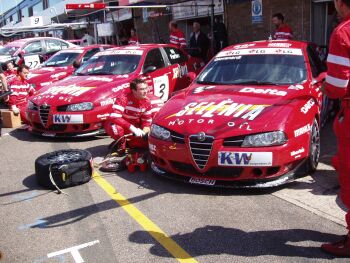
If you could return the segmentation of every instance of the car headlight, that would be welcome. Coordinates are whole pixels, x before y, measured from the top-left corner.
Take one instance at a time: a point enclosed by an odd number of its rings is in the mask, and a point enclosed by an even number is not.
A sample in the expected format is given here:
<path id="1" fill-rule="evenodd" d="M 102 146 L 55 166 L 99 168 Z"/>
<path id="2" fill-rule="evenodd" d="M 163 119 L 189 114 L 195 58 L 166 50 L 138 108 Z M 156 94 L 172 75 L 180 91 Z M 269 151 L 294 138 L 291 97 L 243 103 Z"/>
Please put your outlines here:
<path id="1" fill-rule="evenodd" d="M 93 103 L 89 102 L 85 102 L 81 103 L 68 105 L 67 109 L 65 110 L 68 111 L 83 111 L 92 110 L 93 108 Z"/>
<path id="2" fill-rule="evenodd" d="M 167 141 L 171 141 L 171 135 L 170 131 L 157 125 L 153 124 L 152 123 L 151 129 L 151 133 L 150 131 L 151 136 L 152 136 L 158 139 Z"/>
<path id="3" fill-rule="evenodd" d="M 282 131 L 273 131 L 275 132 L 270 132 L 252 135 L 246 136 L 242 144 L 242 147 L 258 147 L 273 146 L 285 144 L 287 142 L 287 138 L 284 132 Z"/>
<path id="4" fill-rule="evenodd" d="M 35 104 L 31 101 L 29 100 L 27 105 L 27 109 L 30 110 L 35 110 L 37 108 Z"/>

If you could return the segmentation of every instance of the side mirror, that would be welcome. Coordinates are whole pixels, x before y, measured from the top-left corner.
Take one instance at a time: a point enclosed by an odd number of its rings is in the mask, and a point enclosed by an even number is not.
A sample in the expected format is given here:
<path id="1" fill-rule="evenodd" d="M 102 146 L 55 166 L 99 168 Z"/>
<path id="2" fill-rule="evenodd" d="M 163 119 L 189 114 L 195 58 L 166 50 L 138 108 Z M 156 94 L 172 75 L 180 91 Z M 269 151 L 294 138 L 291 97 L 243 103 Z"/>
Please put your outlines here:
<path id="1" fill-rule="evenodd" d="M 189 72 L 187 75 L 187 77 L 189 81 L 189 83 L 192 83 L 195 79 L 197 77 L 196 73 L 192 72 Z"/>
<path id="2" fill-rule="evenodd" d="M 150 66 L 146 67 L 146 68 L 143 73 L 145 74 L 153 72 L 157 69 L 155 66 Z"/>
<path id="3" fill-rule="evenodd" d="M 77 69 L 82 65 L 77 61 L 76 60 L 73 62 L 73 66 L 76 70 Z"/>

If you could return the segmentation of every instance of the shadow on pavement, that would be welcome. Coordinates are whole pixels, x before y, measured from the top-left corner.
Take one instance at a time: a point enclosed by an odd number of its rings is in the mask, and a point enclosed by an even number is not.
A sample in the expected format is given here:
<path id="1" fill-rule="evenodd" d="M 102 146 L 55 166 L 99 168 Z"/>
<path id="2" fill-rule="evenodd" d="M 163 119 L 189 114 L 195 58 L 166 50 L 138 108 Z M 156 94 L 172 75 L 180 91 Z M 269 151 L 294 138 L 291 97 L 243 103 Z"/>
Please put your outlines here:
<path id="1" fill-rule="evenodd" d="M 246 232 L 239 229 L 231 228 L 227 228 L 220 226 L 205 226 L 194 230 L 193 232 L 182 234 L 177 234 L 170 237 L 177 242 L 180 246 L 184 246 L 185 250 L 193 257 L 208 255 L 217 255 L 224 254 L 248 257 L 254 257 L 267 255 L 271 255 L 287 257 L 296 257 L 322 259 L 332 259 L 333 257 L 322 252 L 318 246 L 314 247 L 310 242 L 330 242 L 335 241 L 340 237 L 333 234 L 323 233 L 316 231 L 304 229 L 294 229 L 266 231 Z M 167 251 L 145 231 L 136 231 L 129 236 L 129 241 L 140 244 L 150 244 L 154 245 L 150 249 L 151 254 L 162 257 L 172 257 Z M 162 233 L 155 232 L 151 232 L 151 236 L 164 237 Z M 302 246 L 299 242 L 305 243 Z"/>

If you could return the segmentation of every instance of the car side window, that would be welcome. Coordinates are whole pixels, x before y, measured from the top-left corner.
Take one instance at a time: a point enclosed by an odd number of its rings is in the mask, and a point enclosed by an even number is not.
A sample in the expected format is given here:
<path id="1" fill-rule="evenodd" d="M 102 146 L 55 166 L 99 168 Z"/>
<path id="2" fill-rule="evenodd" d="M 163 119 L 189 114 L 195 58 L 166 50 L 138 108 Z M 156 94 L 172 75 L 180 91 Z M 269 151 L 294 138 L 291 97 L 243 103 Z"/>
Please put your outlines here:
<path id="1" fill-rule="evenodd" d="M 62 50 L 63 49 L 65 49 L 69 48 L 69 45 L 67 43 L 60 41 L 61 45 Z"/>
<path id="2" fill-rule="evenodd" d="M 187 61 L 187 56 L 180 50 L 176 48 L 165 47 L 164 49 L 171 64 L 179 64 L 183 63 Z"/>
<path id="3" fill-rule="evenodd" d="M 92 49 L 86 52 L 81 61 L 83 63 L 93 56 L 95 54 L 101 50 L 99 48 L 95 48 L 93 49 Z"/>
<path id="4" fill-rule="evenodd" d="M 24 49 L 24 51 L 28 54 L 38 53 L 42 52 L 42 48 L 41 41 L 35 41 L 33 42 L 28 44 Z"/>
<path id="5" fill-rule="evenodd" d="M 61 45 L 60 41 L 56 40 L 45 40 L 46 42 L 47 51 L 50 52 L 55 52 L 61 50 Z"/>
<path id="6" fill-rule="evenodd" d="M 321 73 L 326 71 L 326 66 L 324 62 L 322 62 L 316 50 L 315 46 L 309 45 L 307 49 L 308 57 L 309 59 L 313 77 L 316 77 Z"/>
<path id="7" fill-rule="evenodd" d="M 154 49 L 150 51 L 149 51 L 146 57 L 143 69 L 145 69 L 150 66 L 155 66 L 157 70 L 158 69 L 163 68 L 165 67 L 165 63 L 162 55 L 160 50 L 157 48 L 158 49 Z"/>

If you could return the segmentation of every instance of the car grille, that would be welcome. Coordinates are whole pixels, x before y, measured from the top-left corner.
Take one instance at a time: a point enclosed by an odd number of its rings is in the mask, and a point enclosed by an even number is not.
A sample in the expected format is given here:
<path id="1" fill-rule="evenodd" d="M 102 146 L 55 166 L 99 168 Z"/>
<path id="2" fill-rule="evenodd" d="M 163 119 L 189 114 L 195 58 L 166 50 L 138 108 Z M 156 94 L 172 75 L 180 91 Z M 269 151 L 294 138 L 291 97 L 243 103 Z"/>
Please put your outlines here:
<path id="1" fill-rule="evenodd" d="M 221 178 L 236 178 L 240 176 L 243 170 L 243 168 L 235 167 L 214 167 L 210 168 L 207 172 L 203 173 L 198 172 L 193 165 L 179 162 L 171 161 L 171 164 L 173 168 L 179 172 L 190 174 L 194 176 L 212 177 Z"/>
<path id="2" fill-rule="evenodd" d="M 171 131 L 170 130 L 171 134 L 171 138 L 173 142 L 183 144 L 185 143 L 184 136 L 184 135 Z"/>
<path id="3" fill-rule="evenodd" d="M 66 130 L 67 129 L 67 125 L 61 124 L 54 124 L 48 127 L 44 127 L 42 124 L 38 123 L 35 123 L 33 124 L 36 129 L 49 131 L 53 131 L 57 132 L 61 131 L 62 132 Z"/>
<path id="4" fill-rule="evenodd" d="M 234 137 L 226 138 L 223 143 L 223 146 L 234 147 L 241 147 L 244 140 L 246 136 L 236 136 Z"/>
<path id="5" fill-rule="evenodd" d="M 190 135 L 189 138 L 190 148 L 192 156 L 193 159 L 199 169 L 204 169 L 207 163 L 210 156 L 211 151 L 214 140 L 214 137 L 205 135 L 205 137 L 203 141 L 199 141 L 197 135 Z"/>
<path id="6" fill-rule="evenodd" d="M 48 105 L 42 105 L 39 107 L 39 111 L 40 119 L 43 125 L 46 126 L 48 122 L 49 114 L 50 110 L 50 106 Z"/>

